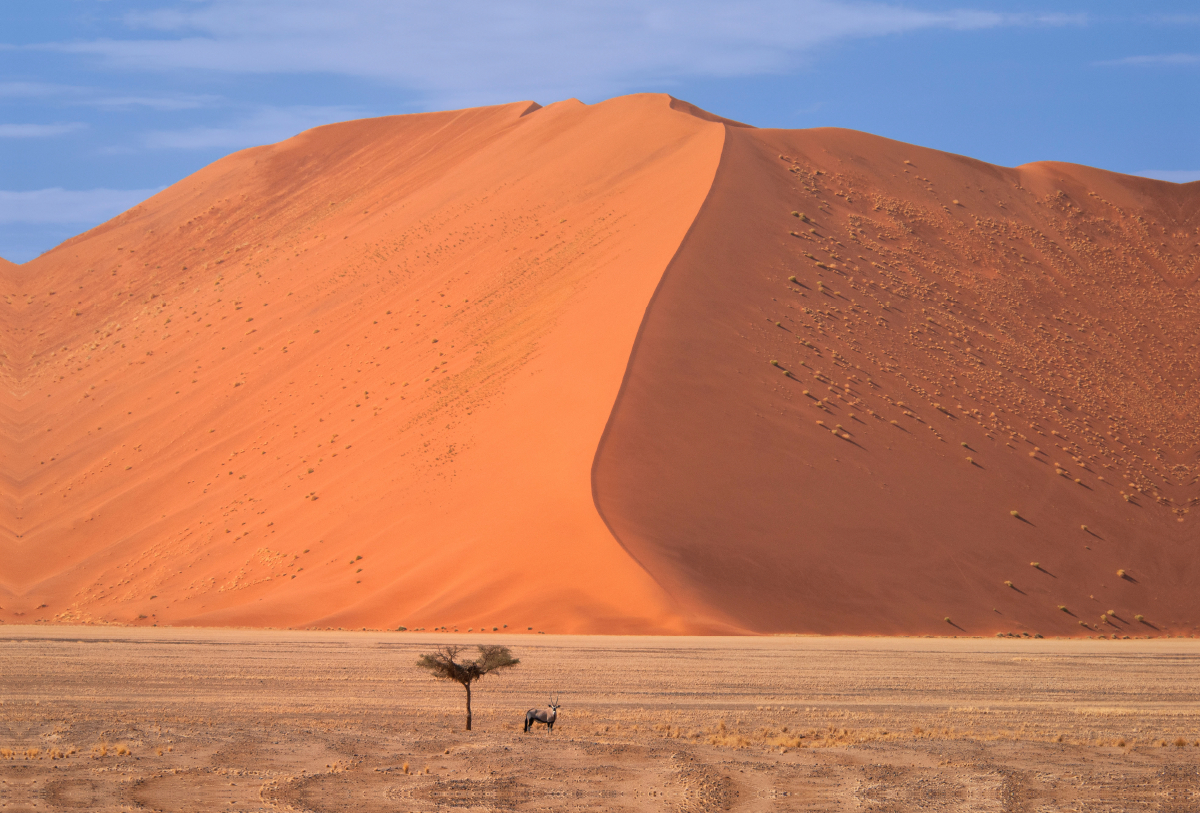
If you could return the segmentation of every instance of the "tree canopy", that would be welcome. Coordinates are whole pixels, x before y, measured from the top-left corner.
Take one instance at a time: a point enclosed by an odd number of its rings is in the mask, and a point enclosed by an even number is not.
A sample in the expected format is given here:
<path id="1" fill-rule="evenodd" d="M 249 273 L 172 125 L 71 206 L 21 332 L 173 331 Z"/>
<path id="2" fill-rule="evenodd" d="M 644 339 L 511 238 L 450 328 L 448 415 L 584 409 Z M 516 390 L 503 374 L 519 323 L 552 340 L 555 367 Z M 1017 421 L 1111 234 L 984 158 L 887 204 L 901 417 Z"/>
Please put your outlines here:
<path id="1" fill-rule="evenodd" d="M 474 660 L 459 660 L 459 656 L 464 647 L 447 645 L 438 648 L 435 652 L 422 654 L 416 663 L 418 667 L 430 671 L 435 678 L 442 680 L 450 680 L 460 683 L 465 688 L 467 695 L 467 705 L 466 730 L 472 730 L 471 696 L 471 684 L 487 674 L 518 665 L 521 661 L 513 657 L 508 647 L 496 645 L 478 645 L 479 657 Z"/>

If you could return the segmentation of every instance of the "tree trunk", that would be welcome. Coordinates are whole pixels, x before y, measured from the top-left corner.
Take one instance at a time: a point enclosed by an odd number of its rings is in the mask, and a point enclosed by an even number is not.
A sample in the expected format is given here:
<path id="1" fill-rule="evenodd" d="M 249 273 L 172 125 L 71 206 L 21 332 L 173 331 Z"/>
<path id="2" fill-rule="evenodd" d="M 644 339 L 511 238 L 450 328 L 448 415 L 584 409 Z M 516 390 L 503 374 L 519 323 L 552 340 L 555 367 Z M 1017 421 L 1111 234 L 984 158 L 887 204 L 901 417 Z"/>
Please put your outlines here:
<path id="1" fill-rule="evenodd" d="M 466 704 L 466 723 L 465 730 L 472 731 L 471 693 L 470 683 L 465 683 L 464 686 L 466 690 L 467 697 Z"/>

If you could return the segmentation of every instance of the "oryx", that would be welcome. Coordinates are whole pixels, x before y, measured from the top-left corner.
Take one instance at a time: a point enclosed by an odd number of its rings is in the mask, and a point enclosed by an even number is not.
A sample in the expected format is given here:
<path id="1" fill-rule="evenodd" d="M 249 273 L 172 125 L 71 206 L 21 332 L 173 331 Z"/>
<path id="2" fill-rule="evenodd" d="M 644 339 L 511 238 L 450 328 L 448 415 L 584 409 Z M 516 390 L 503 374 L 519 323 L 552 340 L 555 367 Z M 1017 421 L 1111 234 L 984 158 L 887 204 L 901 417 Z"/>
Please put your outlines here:
<path id="1" fill-rule="evenodd" d="M 534 724 L 538 722 L 546 724 L 549 733 L 552 733 L 557 717 L 557 712 L 560 707 L 557 696 L 550 698 L 548 710 L 542 709 L 530 709 L 526 714 L 525 719 L 524 730 L 527 734 Z"/>

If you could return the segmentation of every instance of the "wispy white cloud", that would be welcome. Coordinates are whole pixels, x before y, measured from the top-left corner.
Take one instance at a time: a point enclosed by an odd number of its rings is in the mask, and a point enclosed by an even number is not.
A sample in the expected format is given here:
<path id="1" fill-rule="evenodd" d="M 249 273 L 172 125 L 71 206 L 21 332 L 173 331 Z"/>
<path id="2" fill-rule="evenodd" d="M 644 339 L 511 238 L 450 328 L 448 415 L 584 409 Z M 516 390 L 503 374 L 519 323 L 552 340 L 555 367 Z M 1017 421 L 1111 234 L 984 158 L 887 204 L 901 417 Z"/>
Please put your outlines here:
<path id="1" fill-rule="evenodd" d="M 7 82 L 0 82 L 0 98 L 43 98 L 53 96 L 80 92 L 82 90 L 73 86 L 52 83 L 36 82 L 11 81 Z"/>
<path id="2" fill-rule="evenodd" d="M 140 107 L 161 111 L 172 111 L 187 110 L 213 106 L 221 100 L 220 96 L 208 94 L 177 94 L 175 95 L 122 95 L 100 96 L 83 101 L 81 103 L 104 109 L 124 109 Z"/>
<path id="3" fill-rule="evenodd" d="M 112 109 L 123 109 L 141 107 L 162 111 L 194 109 L 213 105 L 221 100 L 220 96 L 209 94 L 114 94 L 104 89 L 52 83 L 11 81 L 0 83 L 0 98 L 15 99 L 43 99 L 56 98 L 61 104 Z"/>
<path id="4" fill-rule="evenodd" d="M 157 193 L 159 189 L 126 190 L 104 189 L 80 190 L 65 190 L 61 188 L 48 188 L 34 191 L 12 191 L 0 190 L 0 224 L 93 224 L 106 221 Z"/>
<path id="5" fill-rule="evenodd" d="M 0 124 L 0 138 L 18 138 L 22 139 L 54 137 L 87 128 L 87 124 L 78 122 L 48 125 L 42 124 Z"/>
<path id="6" fill-rule="evenodd" d="M 1152 15 L 1150 18 L 1153 22 L 1171 25 L 1200 25 L 1200 14 L 1191 13 L 1193 14 L 1162 14 Z"/>
<path id="7" fill-rule="evenodd" d="M 1113 60 L 1100 61 L 1093 64 L 1100 66 L 1187 66 L 1200 64 L 1200 54 L 1175 53 L 1173 54 L 1131 56 Z"/>
<path id="8" fill-rule="evenodd" d="M 335 106 L 326 107 L 299 106 L 295 107 L 267 107 L 259 109 L 245 119 L 225 125 L 154 131 L 144 137 L 145 146 L 153 148 L 186 149 L 240 148 L 283 140 L 313 127 L 354 118 L 363 115 L 354 108 Z"/>
<path id="9" fill-rule="evenodd" d="M 1135 173 L 1139 176 L 1176 183 L 1188 183 L 1196 181 L 1200 181 L 1200 170 L 1145 170 Z"/>
<path id="10" fill-rule="evenodd" d="M 141 70 L 204 70 L 240 73 L 325 73 L 375 79 L 407 87 L 436 102 L 473 103 L 536 97 L 549 101 L 567 95 L 606 95 L 635 85 L 658 84 L 693 76 L 742 76 L 786 70 L 813 48 L 838 40 L 886 36 L 931 29 L 976 30 L 1007 26 L 1080 24 L 1087 19 L 1079 15 L 1020 15 L 975 10 L 925 11 L 890 3 L 828 0 L 659 0 L 588 0 L 572 3 L 531 0 L 497 3 L 457 0 L 424 4 L 355 0 L 199 0 L 181 6 L 127 15 L 130 28 L 159 35 L 40 46 L 101 57 L 110 66 Z"/>

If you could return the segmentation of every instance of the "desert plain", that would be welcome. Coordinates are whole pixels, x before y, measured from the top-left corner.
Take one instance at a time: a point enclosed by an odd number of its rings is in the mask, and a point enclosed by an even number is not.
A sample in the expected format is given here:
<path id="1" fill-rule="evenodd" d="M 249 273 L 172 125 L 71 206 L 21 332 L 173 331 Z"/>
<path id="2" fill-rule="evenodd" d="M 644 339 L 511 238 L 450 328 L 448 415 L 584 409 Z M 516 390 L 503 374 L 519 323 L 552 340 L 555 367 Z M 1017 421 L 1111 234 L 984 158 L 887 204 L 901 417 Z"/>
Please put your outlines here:
<path id="1" fill-rule="evenodd" d="M 9 813 L 54 810 L 252 811 L 607 810 L 619 811 L 800 810 L 1193 811 L 1200 802 L 1200 684 L 1195 677 L 1200 645 L 1191 639 L 1113 640 L 941 638 L 564 636 L 491 632 L 454 635 L 384 632 L 5 626 L 0 634 L 0 807 Z M 440 643 L 509 645 L 522 664 L 476 684 L 474 729 L 463 731 L 463 691 L 414 668 L 416 658 Z M 555 692 L 563 704 L 555 731 L 521 732 L 524 712 Z"/>

